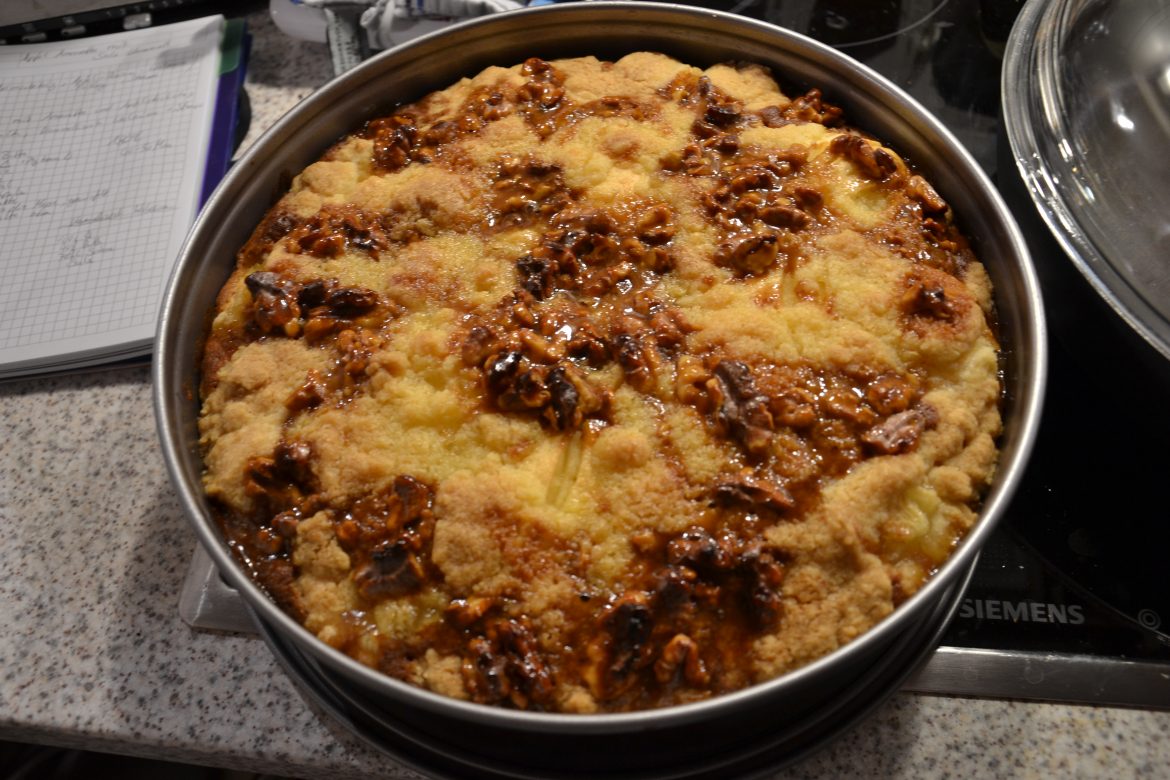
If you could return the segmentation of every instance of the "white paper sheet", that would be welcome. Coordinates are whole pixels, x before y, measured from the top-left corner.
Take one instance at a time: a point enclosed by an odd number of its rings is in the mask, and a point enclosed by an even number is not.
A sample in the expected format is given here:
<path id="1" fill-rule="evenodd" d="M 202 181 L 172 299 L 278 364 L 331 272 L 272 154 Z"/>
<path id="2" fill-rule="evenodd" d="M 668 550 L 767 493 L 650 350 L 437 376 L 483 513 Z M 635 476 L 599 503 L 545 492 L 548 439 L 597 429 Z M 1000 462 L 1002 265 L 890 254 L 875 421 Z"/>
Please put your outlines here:
<path id="1" fill-rule="evenodd" d="M 153 337 L 161 293 L 197 209 L 214 112 L 223 18 L 216 17 L 79 40 L 0 48 L 0 374 L 34 370 L 40 364 L 92 361 L 103 353 L 146 352 Z"/>

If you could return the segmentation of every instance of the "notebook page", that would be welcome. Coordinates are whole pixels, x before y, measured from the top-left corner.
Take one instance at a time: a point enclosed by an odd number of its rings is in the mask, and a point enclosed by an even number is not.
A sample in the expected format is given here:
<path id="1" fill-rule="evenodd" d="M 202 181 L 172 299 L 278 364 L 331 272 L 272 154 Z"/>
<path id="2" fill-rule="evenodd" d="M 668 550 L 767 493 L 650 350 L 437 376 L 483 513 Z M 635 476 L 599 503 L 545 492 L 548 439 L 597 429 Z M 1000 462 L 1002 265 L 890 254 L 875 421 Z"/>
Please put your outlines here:
<path id="1" fill-rule="evenodd" d="M 187 231 L 195 218 L 213 117 L 223 19 L 219 16 L 88 39 L 0 48 L 0 372 L 72 355 L 82 360 L 104 350 L 148 349 L 154 332 L 162 291 Z"/>

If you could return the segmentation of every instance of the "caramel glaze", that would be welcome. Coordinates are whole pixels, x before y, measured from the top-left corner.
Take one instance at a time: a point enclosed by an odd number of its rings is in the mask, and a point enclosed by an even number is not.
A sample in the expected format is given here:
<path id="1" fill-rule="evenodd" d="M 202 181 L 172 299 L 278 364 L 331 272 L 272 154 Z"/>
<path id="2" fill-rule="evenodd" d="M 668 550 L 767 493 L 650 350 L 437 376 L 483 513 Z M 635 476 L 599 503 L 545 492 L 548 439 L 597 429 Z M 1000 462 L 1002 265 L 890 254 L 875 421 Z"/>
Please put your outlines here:
<path id="1" fill-rule="evenodd" d="M 488 315 L 468 318 L 455 346 L 469 370 L 481 374 L 485 413 L 532 415 L 550 430 L 594 432 L 610 420 L 612 391 L 594 378 L 598 370 L 616 363 L 626 383 L 647 395 L 672 397 L 695 408 L 735 449 L 734 468 L 706 489 L 708 509 L 681 535 L 646 532 L 631 539 L 638 561 L 620 592 L 581 592 L 565 622 L 578 628 L 559 653 L 540 648 L 529 622 L 502 601 L 452 599 L 443 619 L 403 645 L 385 648 L 379 667 L 400 677 L 427 648 L 463 659 L 463 679 L 473 700 L 522 708 L 549 709 L 558 678 L 583 683 L 608 710 L 653 707 L 737 688 L 749 682 L 736 660 L 746 645 L 783 617 L 784 555 L 763 543 L 762 530 L 775 523 L 798 521 L 817 502 L 821 484 L 867 457 L 908 451 L 937 420 L 914 373 L 772 364 L 746 355 L 694 354 L 687 348 L 688 324 L 662 292 L 659 280 L 674 269 L 672 211 L 664 203 L 634 202 L 617 211 L 581 213 L 556 166 L 512 156 L 499 162 L 481 230 L 537 225 L 544 233 L 535 250 L 515 260 L 516 288 Z M 803 181 L 801 149 L 755 157 L 739 147 L 740 128 L 806 122 L 838 125 L 841 113 L 815 90 L 787 105 L 749 113 L 702 78 L 685 76 L 661 89 L 664 97 L 697 108 L 691 144 L 661 161 L 666 174 L 706 180 L 704 207 L 723 237 L 713 262 L 744 278 L 801 262 L 801 236 L 832 224 L 819 192 Z M 430 561 L 433 488 L 403 474 L 386 491 L 339 508 L 317 492 L 310 446 L 286 439 L 270 457 L 251 459 L 244 475 L 257 509 L 248 518 L 221 511 L 220 519 L 233 547 L 285 609 L 299 613 L 288 544 L 301 519 L 326 510 L 351 561 L 357 590 L 372 605 L 380 599 L 411 593 L 440 578 Z M 238 344 L 257 339 L 301 338 L 335 354 L 333 370 L 310 378 L 287 401 L 289 420 L 322 404 L 343 404 L 361 392 L 367 362 L 394 310 L 373 291 L 343 287 L 330 278 L 300 283 L 274 272 L 257 272 L 246 278 L 252 301 L 243 338 L 206 359 L 210 374 Z M 373 141 L 372 164 L 381 171 L 445 162 L 445 144 L 517 112 L 543 137 L 588 115 L 646 117 L 654 110 L 618 96 L 569 106 L 555 66 L 529 59 L 525 84 L 478 91 L 464 104 L 457 120 L 426 123 L 426 110 L 409 108 L 366 124 L 360 134 Z M 916 263 L 901 304 L 907 328 L 943 326 L 957 315 L 948 287 L 971 259 L 966 244 L 949 223 L 946 204 L 921 177 L 900 175 L 891 157 L 845 132 L 829 150 L 852 161 L 865 176 L 910 193 L 899 227 L 885 228 L 884 242 Z M 255 264 L 280 240 L 290 251 L 324 258 L 355 250 L 373 256 L 412 237 L 395 231 L 394 217 L 340 206 L 307 219 L 271 214 L 241 252 L 241 262 Z M 359 641 L 361 614 L 354 614 L 353 634 L 342 647 Z"/>

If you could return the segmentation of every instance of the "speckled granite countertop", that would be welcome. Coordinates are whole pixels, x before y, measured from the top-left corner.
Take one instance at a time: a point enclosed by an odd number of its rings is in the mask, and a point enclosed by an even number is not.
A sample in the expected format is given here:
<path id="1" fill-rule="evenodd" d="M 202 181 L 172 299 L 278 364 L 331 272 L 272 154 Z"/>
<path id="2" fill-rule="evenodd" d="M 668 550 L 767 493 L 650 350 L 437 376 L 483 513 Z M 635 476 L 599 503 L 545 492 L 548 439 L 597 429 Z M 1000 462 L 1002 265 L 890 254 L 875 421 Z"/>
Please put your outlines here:
<path id="1" fill-rule="evenodd" d="M 368 747 L 303 698 L 259 639 L 191 630 L 178 616 L 178 596 L 195 543 L 168 480 L 156 441 L 147 368 L 141 367 L 0 384 L 0 703 L 0 739 L 21 740 L 306 777 L 412 777 L 416 775 Z M 1170 776 L 1170 713 L 897 694 L 852 732 L 777 777 Z M 328 79 L 331 71 L 325 46 L 288 41 L 259 13 L 248 20 L 255 40 L 248 87 L 255 118 L 246 145 L 284 111 Z"/>

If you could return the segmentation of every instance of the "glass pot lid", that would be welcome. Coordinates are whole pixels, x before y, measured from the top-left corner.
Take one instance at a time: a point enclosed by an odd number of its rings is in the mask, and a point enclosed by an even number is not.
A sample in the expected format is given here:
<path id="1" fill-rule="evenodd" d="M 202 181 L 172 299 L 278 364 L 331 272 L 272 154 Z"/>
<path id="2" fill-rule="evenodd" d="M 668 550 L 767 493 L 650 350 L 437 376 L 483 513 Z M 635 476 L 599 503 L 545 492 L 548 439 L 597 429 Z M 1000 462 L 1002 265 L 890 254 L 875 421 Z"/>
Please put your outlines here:
<path id="1" fill-rule="evenodd" d="M 1001 87 L 1005 127 L 1019 171 L 1039 211 L 1071 259 L 1106 302 L 1163 355 L 1170 359 L 1170 0 L 1029 0 L 1017 19 L 1007 44 Z"/>

